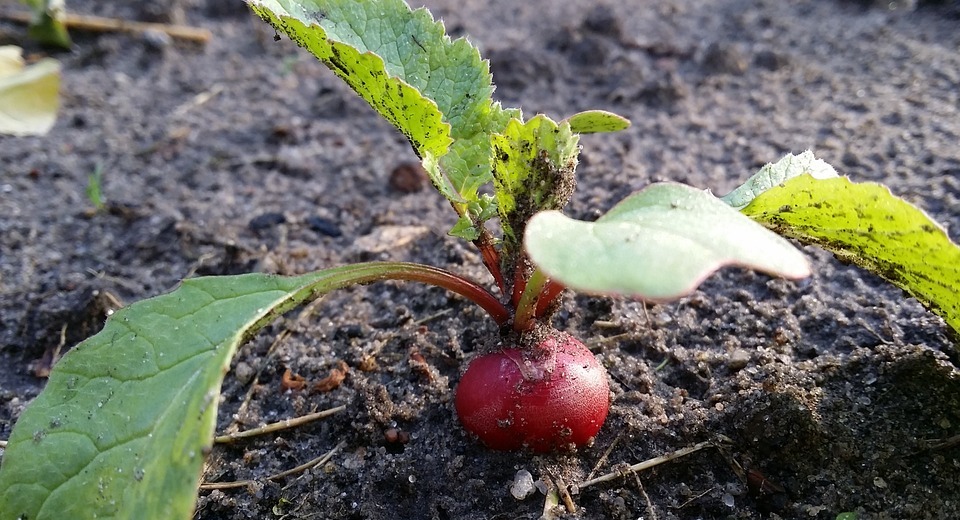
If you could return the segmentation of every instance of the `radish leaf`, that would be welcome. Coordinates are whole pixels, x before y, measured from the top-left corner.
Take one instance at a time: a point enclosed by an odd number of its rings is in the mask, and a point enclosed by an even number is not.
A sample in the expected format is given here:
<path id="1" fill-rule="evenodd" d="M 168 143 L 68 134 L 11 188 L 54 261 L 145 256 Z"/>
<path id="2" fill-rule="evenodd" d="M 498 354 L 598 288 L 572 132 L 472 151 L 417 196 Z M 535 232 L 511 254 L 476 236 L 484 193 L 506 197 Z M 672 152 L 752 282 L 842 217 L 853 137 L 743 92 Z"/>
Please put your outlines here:
<path id="1" fill-rule="evenodd" d="M 29 36 L 42 44 L 68 49 L 71 47 L 72 43 L 63 21 L 65 13 L 65 0 L 23 0 L 33 11 L 34 18 L 30 23 L 28 30 Z"/>
<path id="2" fill-rule="evenodd" d="M 54 59 L 46 58 L 25 67 L 21 48 L 13 46 L 0 46 L 0 134 L 22 136 L 46 134 L 54 125 L 59 104 L 60 64 Z"/>
<path id="3" fill-rule="evenodd" d="M 184 281 L 176 291 L 130 305 L 111 316 L 102 331 L 69 351 L 52 369 L 47 386 L 18 419 L 0 465 L 0 510 L 2 518 L 58 519 L 65 518 L 188 519 L 193 509 L 204 456 L 211 446 L 221 383 L 238 345 L 280 314 L 307 299 L 341 287 L 386 279 L 423 280 L 476 299 L 500 324 L 509 318 L 506 309 L 491 295 L 465 279 L 432 267 L 404 263 L 376 262 L 333 268 L 297 277 L 283 277 L 260 274 L 198 278 Z"/>
<path id="4" fill-rule="evenodd" d="M 854 183 L 846 178 L 815 179 L 809 175 L 802 175 L 760 194 L 742 210 L 744 214 L 785 236 L 822 247 L 843 260 L 863 267 L 898 286 L 945 320 L 954 331 L 960 332 L 960 247 L 950 239 L 944 229 L 933 221 L 921 210 L 894 195 L 884 186 L 874 183 Z"/>
<path id="5" fill-rule="evenodd" d="M 820 179 L 834 178 L 838 176 L 834 168 L 824 161 L 815 158 L 812 152 L 808 150 L 798 155 L 788 154 L 775 163 L 765 165 L 745 183 L 720 199 L 736 209 L 740 210 L 747 206 L 753 199 L 762 193 L 792 178 L 803 174 L 807 174 Z"/>
<path id="6" fill-rule="evenodd" d="M 527 225 L 524 243 L 531 260 L 552 279 L 578 291 L 602 294 L 623 294 L 654 301 L 668 301 L 689 294 L 710 274 L 725 265 L 738 265 L 789 278 L 801 278 L 809 275 L 809 266 L 804 256 L 786 240 L 765 229 L 705 191 L 675 183 L 658 183 L 628 197 L 595 222 L 576 221 L 554 210 L 536 214 Z"/>
<path id="7" fill-rule="evenodd" d="M 20 417 L 10 437 L 0 473 L 0 509 L 11 518 L 189 518 L 194 506 L 204 455 L 211 446 L 220 385 L 238 344 L 282 311 L 325 288 L 331 270 L 293 279 L 259 274 L 186 280 L 173 292 L 133 304 L 110 317 L 103 330 L 68 352 L 54 367 L 44 390 Z"/>
<path id="8" fill-rule="evenodd" d="M 453 204 L 461 217 L 468 216 L 468 205 L 479 200 L 478 188 L 492 180 L 490 134 L 501 131 L 511 117 L 520 117 L 520 110 L 505 110 L 492 100 L 493 87 L 488 62 L 482 60 L 477 49 L 464 39 L 452 40 L 445 35 L 442 24 L 434 21 L 425 7 L 413 11 L 401 0 L 356 1 L 336 0 L 247 0 L 254 11 L 278 30 L 284 32 L 316 56 L 407 137 L 421 159 L 435 187 Z M 460 225 L 464 233 L 471 234 L 470 225 Z"/>
<path id="9" fill-rule="evenodd" d="M 509 122 L 503 132 L 492 136 L 494 151 L 494 182 L 497 205 L 503 230 L 504 250 L 509 254 L 517 251 L 527 222 L 537 211 L 562 209 L 572 196 L 576 184 L 575 173 L 579 153 L 578 135 L 571 132 L 570 123 L 564 122 L 558 124 L 542 114 L 524 123 L 515 119 Z"/>
<path id="10" fill-rule="evenodd" d="M 607 133 L 620 131 L 630 127 L 630 121 L 622 116 L 607 111 L 599 110 L 590 110 L 581 112 L 569 117 L 565 121 L 570 124 L 571 130 L 575 133 L 583 134 L 590 133 Z"/>

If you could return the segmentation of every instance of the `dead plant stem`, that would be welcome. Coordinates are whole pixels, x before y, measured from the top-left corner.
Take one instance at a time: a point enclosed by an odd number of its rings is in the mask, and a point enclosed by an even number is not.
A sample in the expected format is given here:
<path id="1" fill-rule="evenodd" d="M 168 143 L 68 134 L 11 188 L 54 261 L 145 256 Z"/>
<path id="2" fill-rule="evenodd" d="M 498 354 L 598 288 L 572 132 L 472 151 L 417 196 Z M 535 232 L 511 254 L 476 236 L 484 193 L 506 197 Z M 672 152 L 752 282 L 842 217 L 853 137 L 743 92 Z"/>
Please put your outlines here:
<path id="1" fill-rule="evenodd" d="M 163 33 L 171 37 L 203 44 L 207 43 L 213 37 L 209 29 L 181 25 L 143 22 L 97 16 L 72 14 L 63 14 L 60 20 L 68 30 L 73 30 L 95 32 L 118 32 L 141 33 L 153 31 Z M 29 24 L 33 22 L 33 14 L 26 12 L 7 12 L 0 15 L 4 19 L 24 24 Z"/>
<path id="2" fill-rule="evenodd" d="M 214 439 L 216 443 L 230 443 L 242 439 L 274 432 L 281 431 L 303 425 L 317 420 L 322 419 L 343 411 L 346 409 L 346 405 L 342 405 L 319 412 L 309 414 L 296 418 L 283 420 L 260 427 L 245 431 L 218 436 Z"/>

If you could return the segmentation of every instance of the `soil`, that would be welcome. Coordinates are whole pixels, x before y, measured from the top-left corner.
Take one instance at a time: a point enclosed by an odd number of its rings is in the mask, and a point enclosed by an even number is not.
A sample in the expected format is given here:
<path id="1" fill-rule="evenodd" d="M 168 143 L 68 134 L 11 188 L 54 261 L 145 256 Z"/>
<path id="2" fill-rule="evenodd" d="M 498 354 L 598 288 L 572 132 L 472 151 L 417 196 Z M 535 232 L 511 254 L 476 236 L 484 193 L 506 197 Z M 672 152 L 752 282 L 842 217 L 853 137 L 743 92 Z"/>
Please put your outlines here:
<path id="1" fill-rule="evenodd" d="M 960 358 L 945 323 L 880 279 L 807 247 L 816 274 L 805 282 L 793 283 L 726 268 L 691 296 L 673 304 L 645 305 L 635 301 L 570 295 L 554 323 L 588 342 L 610 374 L 613 398 L 610 417 L 592 446 L 564 456 L 490 452 L 459 428 L 451 396 L 467 360 L 490 345 L 498 331 L 477 307 L 441 290 L 414 284 L 383 283 L 335 293 L 300 313 L 291 313 L 241 348 L 224 386 L 218 430 L 243 429 L 344 404 L 346 411 L 318 423 L 215 449 L 203 477 L 208 483 L 257 478 L 260 483 L 233 490 L 201 491 L 195 518 L 468 519 L 540 518 L 545 504 L 541 492 L 519 500 L 509 491 L 519 471 L 569 484 L 702 442 L 729 438 L 723 449 L 708 448 L 663 465 L 580 490 L 572 496 L 575 513 L 559 508 L 555 516 L 574 518 L 832 518 L 851 511 L 860 519 L 960 518 L 960 447 L 935 445 L 960 433 Z M 387 259 L 425 262 L 490 282 L 473 247 L 444 234 L 455 221 L 445 202 L 404 165 L 416 159 L 403 139 L 317 61 L 250 15 L 243 4 L 223 1 L 140 2 L 69 1 L 71 11 L 130 19 L 182 22 L 211 29 L 214 38 L 204 46 L 148 35 L 74 33 L 75 50 L 63 54 L 62 108 L 54 130 L 42 138 L 0 138 L 0 292 L 0 438 L 7 438 L 20 412 L 42 388 L 51 357 L 98 330 L 108 309 L 168 291 L 183 277 L 258 271 L 293 274 L 359 260 Z M 559 118 L 593 107 L 619 112 L 634 122 L 625 133 L 583 137 L 578 188 L 567 213 L 588 220 L 652 181 L 671 179 L 725 194 L 766 162 L 809 149 L 857 181 L 880 181 L 945 225 L 955 242 L 960 234 L 960 3 L 925 1 L 871 2 L 827 1 L 495 2 L 432 0 L 427 4 L 453 35 L 467 35 L 490 59 L 500 101 Z M 262 480 L 340 445 L 329 461 L 311 471 L 273 481 Z M 105 207 L 96 212 L 84 191 L 95 168 L 102 170 Z M 311 389 L 343 361 L 350 368 L 341 384 L 325 391 Z M 286 369 L 307 379 L 307 390 L 282 389 Z M 24 28 L 3 22 L 2 39 L 24 44 Z"/>

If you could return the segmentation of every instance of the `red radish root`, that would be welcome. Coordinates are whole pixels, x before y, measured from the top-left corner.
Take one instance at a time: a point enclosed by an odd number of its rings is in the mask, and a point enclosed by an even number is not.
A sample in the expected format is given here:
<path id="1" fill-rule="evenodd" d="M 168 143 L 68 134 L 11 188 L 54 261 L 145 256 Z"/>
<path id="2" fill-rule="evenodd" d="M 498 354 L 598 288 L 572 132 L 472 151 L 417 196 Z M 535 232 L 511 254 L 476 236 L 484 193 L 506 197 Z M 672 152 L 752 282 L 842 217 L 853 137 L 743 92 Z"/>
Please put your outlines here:
<path id="1" fill-rule="evenodd" d="M 538 452 L 566 450 L 589 443 L 603 424 L 609 408 L 609 388 L 606 372 L 593 355 L 582 343 L 568 334 L 553 330 L 531 348 L 507 348 L 477 357 L 469 365 L 458 386 L 455 401 L 457 412 L 464 427 L 490 448 L 498 450 L 513 450 L 528 448 Z"/>

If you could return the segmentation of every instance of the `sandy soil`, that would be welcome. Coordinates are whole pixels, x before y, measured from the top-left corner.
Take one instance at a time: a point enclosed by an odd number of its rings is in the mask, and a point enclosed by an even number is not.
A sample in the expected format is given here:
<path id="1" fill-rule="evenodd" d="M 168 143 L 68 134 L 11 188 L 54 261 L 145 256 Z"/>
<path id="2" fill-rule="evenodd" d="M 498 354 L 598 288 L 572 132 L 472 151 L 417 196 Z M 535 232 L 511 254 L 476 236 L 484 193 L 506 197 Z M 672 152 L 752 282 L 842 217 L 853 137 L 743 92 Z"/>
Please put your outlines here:
<path id="1" fill-rule="evenodd" d="M 342 404 L 348 410 L 323 422 L 213 451 L 207 481 L 261 479 L 343 445 L 328 463 L 305 474 L 236 490 L 200 492 L 197 519 L 283 518 L 436 519 L 539 518 L 544 495 L 518 500 L 508 491 L 519 470 L 568 483 L 724 435 L 733 441 L 724 453 L 712 448 L 654 469 L 580 490 L 571 518 L 835 518 L 839 512 L 856 511 L 860 518 L 960 518 L 960 448 L 928 449 L 939 441 L 960 434 L 960 358 L 943 322 L 878 279 L 808 248 L 817 273 L 807 282 L 795 284 L 727 269 L 680 303 L 660 305 L 570 295 L 555 324 L 587 340 L 609 371 L 615 396 L 609 420 L 592 446 L 569 456 L 489 452 L 460 430 L 450 398 L 462 368 L 497 332 L 480 310 L 439 290 L 411 284 L 381 284 L 333 294 L 304 314 L 292 314 L 243 347 L 224 387 L 220 428 L 227 429 L 255 379 L 250 405 L 237 417 L 244 428 Z M 444 234 L 454 220 L 442 199 L 431 191 L 400 193 L 388 183 L 392 170 L 414 158 L 405 141 L 310 56 L 273 32 L 234 1 L 138 2 L 75 1 L 73 11 L 126 18 L 184 22 L 212 29 L 215 38 L 204 47 L 142 35 L 76 33 L 76 50 L 57 56 L 64 62 L 63 106 L 56 128 L 45 138 L 0 140 L 0 438 L 6 438 L 23 407 L 43 388 L 44 357 L 97 331 L 107 308 L 168 291 L 183 277 L 253 271 L 297 273 L 357 260 L 386 259 L 424 261 L 486 280 L 476 252 Z M 578 190 L 568 213 L 587 219 L 650 182 L 669 178 L 725 194 L 763 164 L 808 148 L 856 180 L 881 181 L 946 225 L 953 240 L 960 238 L 960 6 L 955 2 L 727 1 L 527 2 L 432 1 L 428 5 L 454 35 L 467 35 L 490 58 L 502 102 L 559 117 L 595 107 L 632 118 L 633 128 L 620 134 L 584 137 Z M 325 377 L 340 360 L 352 368 L 341 386 L 329 392 L 281 390 L 286 368 L 313 383 Z M 88 175 L 100 165 L 107 208 L 95 213 L 84 193 Z M 23 28 L 0 23 L 0 39 L 22 43 Z M 404 444 L 386 434 L 393 428 L 410 436 Z M 735 468 L 751 468 L 746 482 Z"/>

